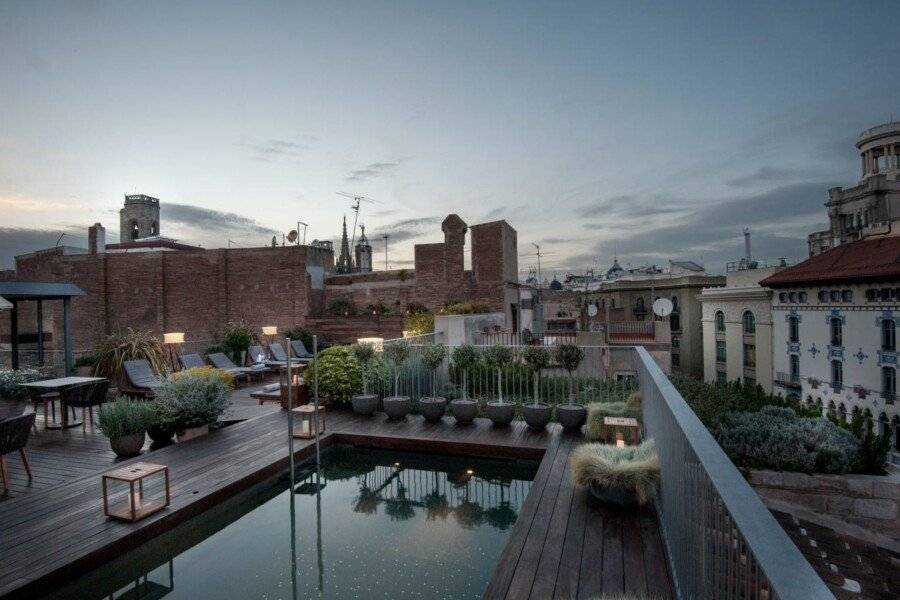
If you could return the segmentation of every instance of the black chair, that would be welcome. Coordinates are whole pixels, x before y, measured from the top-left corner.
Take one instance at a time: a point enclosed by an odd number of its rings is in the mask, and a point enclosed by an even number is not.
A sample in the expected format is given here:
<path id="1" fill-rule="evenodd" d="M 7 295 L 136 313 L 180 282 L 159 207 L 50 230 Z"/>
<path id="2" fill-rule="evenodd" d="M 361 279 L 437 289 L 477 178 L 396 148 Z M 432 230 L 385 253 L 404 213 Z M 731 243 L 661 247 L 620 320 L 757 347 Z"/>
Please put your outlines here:
<path id="1" fill-rule="evenodd" d="M 43 408 L 45 422 L 45 426 L 51 422 L 50 416 L 52 411 L 52 421 L 56 422 L 56 407 L 55 403 L 60 400 L 60 396 L 58 392 L 49 392 L 35 388 L 27 388 L 29 397 L 34 406 L 34 411 L 37 412 L 39 406 Z M 37 432 L 36 422 L 33 426 Z"/>
<path id="2" fill-rule="evenodd" d="M 33 478 L 24 448 L 28 441 L 31 429 L 34 424 L 36 415 L 33 411 L 25 414 L 0 421 L 0 476 L 2 476 L 4 494 L 8 494 L 9 488 L 9 476 L 6 458 L 6 454 L 19 451 L 24 466 L 29 480 Z"/>
<path id="3" fill-rule="evenodd" d="M 86 425 L 89 419 L 93 429 L 93 407 L 101 405 L 107 401 L 107 396 L 110 384 L 110 382 L 106 380 L 91 384 L 67 388 L 63 390 L 61 395 L 64 403 L 67 407 L 78 407 L 82 409 L 82 429 L 86 432 Z"/>

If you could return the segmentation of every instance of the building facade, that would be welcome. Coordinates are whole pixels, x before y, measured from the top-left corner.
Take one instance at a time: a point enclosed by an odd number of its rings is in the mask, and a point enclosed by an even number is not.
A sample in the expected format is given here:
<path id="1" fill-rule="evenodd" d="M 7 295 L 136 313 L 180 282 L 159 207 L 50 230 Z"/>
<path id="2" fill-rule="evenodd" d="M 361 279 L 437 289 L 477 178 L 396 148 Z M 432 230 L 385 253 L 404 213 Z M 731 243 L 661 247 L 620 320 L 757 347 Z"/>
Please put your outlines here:
<path id="1" fill-rule="evenodd" d="M 856 186 L 849 188 L 836 187 L 829 190 L 826 204 L 829 220 L 829 229 L 811 234 L 808 238 L 809 254 L 813 256 L 841 244 L 881 235 L 896 235 L 900 220 L 900 122 L 892 122 L 865 130 L 859 135 L 856 145 L 860 158 L 861 179 Z"/>
<path id="2" fill-rule="evenodd" d="M 895 433 L 894 446 L 900 450 L 900 411 L 896 400 L 898 359 L 896 333 L 900 320 L 900 237 L 877 237 L 840 245 L 762 280 L 761 284 L 773 289 L 773 354 L 774 386 L 777 393 L 794 397 L 841 418 L 850 418 L 856 412 L 874 421 L 882 431 L 890 429 Z"/>
<path id="3" fill-rule="evenodd" d="M 748 268 L 752 263 L 747 262 L 745 267 L 726 274 L 725 287 L 704 288 L 699 297 L 702 307 L 703 379 L 709 382 L 743 381 L 748 384 L 758 384 L 770 394 L 773 390 L 772 341 L 773 332 L 772 309 L 772 290 L 758 285 L 761 280 L 776 273 L 786 267 Z"/>

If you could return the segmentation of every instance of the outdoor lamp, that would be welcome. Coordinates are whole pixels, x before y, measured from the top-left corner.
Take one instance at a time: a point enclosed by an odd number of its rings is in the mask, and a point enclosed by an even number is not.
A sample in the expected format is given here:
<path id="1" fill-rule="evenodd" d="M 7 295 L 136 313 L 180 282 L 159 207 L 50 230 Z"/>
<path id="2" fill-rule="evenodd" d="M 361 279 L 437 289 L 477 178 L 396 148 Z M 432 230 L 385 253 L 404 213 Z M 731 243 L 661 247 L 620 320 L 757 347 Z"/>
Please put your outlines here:
<path id="1" fill-rule="evenodd" d="M 268 336 L 273 336 L 277 335 L 278 330 L 277 326 L 263 326 L 262 329 L 262 334 Z"/>
<path id="2" fill-rule="evenodd" d="M 176 353 L 180 350 L 180 346 L 185 343 L 185 332 L 173 332 L 169 333 L 164 333 L 163 338 L 163 343 L 169 347 L 169 356 L 171 368 L 174 373 L 177 369 Z"/>
<path id="3" fill-rule="evenodd" d="M 169 472 L 167 466 L 151 463 L 139 462 L 107 472 L 102 475 L 102 485 L 104 514 L 111 518 L 132 522 L 139 520 L 168 506 L 170 502 Z"/>

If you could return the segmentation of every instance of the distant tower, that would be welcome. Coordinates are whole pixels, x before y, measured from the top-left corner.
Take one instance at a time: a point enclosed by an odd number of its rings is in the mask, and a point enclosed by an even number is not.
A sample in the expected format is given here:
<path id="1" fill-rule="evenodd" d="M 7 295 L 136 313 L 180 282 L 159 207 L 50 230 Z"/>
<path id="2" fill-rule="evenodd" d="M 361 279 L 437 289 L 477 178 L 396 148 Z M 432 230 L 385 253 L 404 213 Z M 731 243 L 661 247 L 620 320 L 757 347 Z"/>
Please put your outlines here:
<path id="1" fill-rule="evenodd" d="M 120 211 L 120 243 L 128 242 L 143 238 L 159 236 L 160 208 L 159 199 L 141 194 L 125 195 L 125 205 Z"/>
<path id="2" fill-rule="evenodd" d="M 347 234 L 346 217 L 344 215 L 342 232 L 341 251 L 337 263 L 336 270 L 338 274 L 351 273 L 353 269 L 353 263 L 349 248 L 349 242 Z"/>
<path id="3" fill-rule="evenodd" d="M 361 235 L 355 247 L 355 257 L 357 272 L 372 272 L 372 248 L 367 239 L 365 233 L 365 226 L 361 224 Z"/>

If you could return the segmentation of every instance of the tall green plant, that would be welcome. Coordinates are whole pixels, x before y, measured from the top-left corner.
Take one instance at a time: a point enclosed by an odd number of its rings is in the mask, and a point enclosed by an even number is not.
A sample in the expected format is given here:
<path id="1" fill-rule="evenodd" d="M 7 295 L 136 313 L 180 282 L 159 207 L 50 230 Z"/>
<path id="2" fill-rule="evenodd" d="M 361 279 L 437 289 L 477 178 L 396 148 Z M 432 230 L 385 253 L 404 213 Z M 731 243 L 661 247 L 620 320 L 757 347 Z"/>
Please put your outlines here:
<path id="1" fill-rule="evenodd" d="M 534 387 L 534 407 L 539 404 L 539 392 L 540 372 L 550 364 L 550 351 L 544 346 L 527 346 L 523 352 L 523 358 L 525 362 L 532 371 Z"/>
<path id="2" fill-rule="evenodd" d="M 453 363 L 456 368 L 462 371 L 463 382 L 462 389 L 462 399 L 466 400 L 468 389 L 468 382 L 467 377 L 468 371 L 478 365 L 481 359 L 481 354 L 477 347 L 470 344 L 462 344 L 454 349 L 452 356 Z"/>
<path id="3" fill-rule="evenodd" d="M 99 410 L 98 419 L 99 428 L 106 437 L 113 439 L 135 434 L 143 434 L 156 421 L 156 415 L 153 405 L 148 402 L 134 400 L 124 397 L 120 397 L 113 402 L 102 405 Z"/>
<path id="4" fill-rule="evenodd" d="M 223 341 L 222 345 L 228 349 L 236 362 L 240 361 L 241 353 L 248 351 L 250 345 L 254 343 L 259 337 L 259 331 L 254 327 L 243 322 L 228 323 L 223 330 Z"/>
<path id="5" fill-rule="evenodd" d="M 555 356 L 556 361 L 568 372 L 569 378 L 569 406 L 574 405 L 575 401 L 574 386 L 574 372 L 580 365 L 584 357 L 584 351 L 578 346 L 574 344 L 562 344 L 556 347 Z"/>
<path id="6" fill-rule="evenodd" d="M 502 385 L 502 372 L 503 368 L 510 364 L 512 360 L 513 353 L 511 348 L 502 344 L 496 344 L 484 350 L 484 359 L 488 366 L 496 370 L 497 380 L 497 393 L 499 402 L 503 402 Z"/>
<path id="7" fill-rule="evenodd" d="M 166 352 L 160 339 L 147 331 L 140 331 L 129 328 L 126 330 L 117 332 L 107 337 L 101 344 L 97 351 L 97 360 L 95 368 L 95 374 L 101 377 L 105 377 L 120 384 L 125 383 L 124 366 L 124 361 L 146 359 L 155 373 L 161 374 L 167 370 Z"/>
<path id="8" fill-rule="evenodd" d="M 363 389 L 363 394 L 368 395 L 368 373 L 370 365 L 375 355 L 375 351 L 373 345 L 368 343 L 357 343 L 352 346 L 352 350 L 353 354 L 360 366 Z"/>
<path id="9" fill-rule="evenodd" d="M 422 356 L 422 360 L 425 366 L 431 371 L 432 377 L 432 397 L 436 397 L 436 372 L 443 362 L 447 355 L 447 349 L 445 345 L 441 344 L 429 344 L 423 349 Z"/>
<path id="10" fill-rule="evenodd" d="M 390 363 L 393 369 L 394 377 L 394 396 L 398 396 L 400 370 L 409 357 L 411 350 L 409 343 L 404 340 L 398 340 L 385 344 L 383 352 L 385 357 Z"/>

